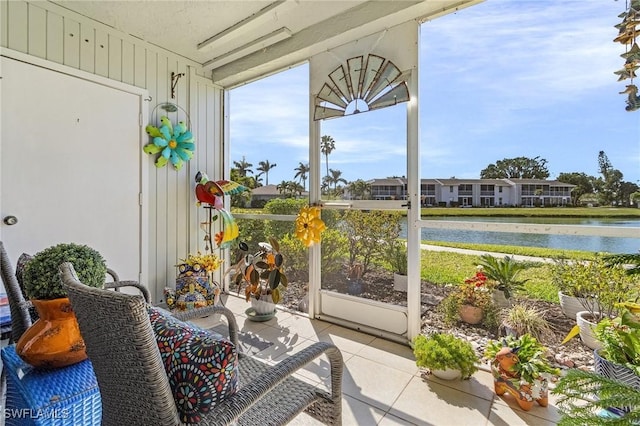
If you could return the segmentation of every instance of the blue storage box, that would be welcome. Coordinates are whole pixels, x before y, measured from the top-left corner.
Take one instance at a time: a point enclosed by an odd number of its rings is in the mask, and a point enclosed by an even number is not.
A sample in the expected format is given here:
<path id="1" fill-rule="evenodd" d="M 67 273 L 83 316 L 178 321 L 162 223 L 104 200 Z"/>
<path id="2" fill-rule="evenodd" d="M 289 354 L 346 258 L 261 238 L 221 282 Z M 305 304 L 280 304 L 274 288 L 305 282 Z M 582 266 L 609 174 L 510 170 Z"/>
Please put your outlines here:
<path id="1" fill-rule="evenodd" d="M 15 344 L 2 349 L 1 356 L 7 379 L 7 391 L 5 411 L 4 412 L 6 426 L 17 425 L 101 425 L 101 402 L 99 389 L 91 362 L 87 360 L 67 367 L 47 370 L 43 369 L 35 369 L 23 361 L 15 352 Z"/>

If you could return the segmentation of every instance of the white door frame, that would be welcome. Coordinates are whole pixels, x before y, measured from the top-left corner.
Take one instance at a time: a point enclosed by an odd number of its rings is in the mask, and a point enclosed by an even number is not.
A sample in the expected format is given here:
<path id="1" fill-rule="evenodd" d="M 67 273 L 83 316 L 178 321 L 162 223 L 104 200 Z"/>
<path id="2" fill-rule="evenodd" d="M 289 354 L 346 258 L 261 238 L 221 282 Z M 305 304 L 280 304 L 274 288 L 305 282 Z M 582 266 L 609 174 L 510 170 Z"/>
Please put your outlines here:
<path id="1" fill-rule="evenodd" d="M 149 219 L 148 208 L 149 202 L 143 198 L 148 194 L 148 182 L 149 176 L 148 161 L 144 158 L 142 148 L 148 139 L 143 123 L 148 123 L 149 108 L 148 107 L 149 95 L 147 90 L 70 67 L 10 49 L 0 47 L 0 56 L 20 61 L 35 66 L 88 81 L 138 96 L 140 114 L 139 118 L 140 128 L 139 140 L 140 144 L 140 176 L 139 180 L 140 194 L 140 259 L 138 280 L 149 288 L 150 287 L 146 280 L 149 275 L 148 264 Z M 2 211 L 2 196 L 0 192 L 0 211 Z M 2 84 L 0 84 L 0 100 L 2 95 Z M 0 75 L 2 75 L 1 62 L 0 63 Z M 0 117 L 0 129 L 3 124 Z M 0 139 L 0 149 L 3 143 Z M 2 234 L 0 226 L 0 239 Z"/>

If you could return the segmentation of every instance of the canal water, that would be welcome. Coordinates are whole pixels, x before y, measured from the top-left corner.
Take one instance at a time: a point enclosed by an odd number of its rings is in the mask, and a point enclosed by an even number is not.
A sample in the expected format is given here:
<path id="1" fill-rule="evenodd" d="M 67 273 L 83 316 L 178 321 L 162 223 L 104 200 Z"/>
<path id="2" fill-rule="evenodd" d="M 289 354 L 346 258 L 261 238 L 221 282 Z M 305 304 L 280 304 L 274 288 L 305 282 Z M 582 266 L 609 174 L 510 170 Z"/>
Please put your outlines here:
<path id="1" fill-rule="evenodd" d="M 525 246 L 573 250 L 583 250 L 597 252 L 622 253 L 634 253 L 640 251 L 640 219 L 600 218 L 545 218 L 511 217 L 429 217 L 428 220 L 521 223 L 539 224 L 575 225 L 629 227 L 629 238 L 590 236 L 531 234 L 455 230 L 422 228 L 421 239 L 424 241 L 437 241 Z M 402 225 L 401 237 L 406 237 L 406 218 Z"/>

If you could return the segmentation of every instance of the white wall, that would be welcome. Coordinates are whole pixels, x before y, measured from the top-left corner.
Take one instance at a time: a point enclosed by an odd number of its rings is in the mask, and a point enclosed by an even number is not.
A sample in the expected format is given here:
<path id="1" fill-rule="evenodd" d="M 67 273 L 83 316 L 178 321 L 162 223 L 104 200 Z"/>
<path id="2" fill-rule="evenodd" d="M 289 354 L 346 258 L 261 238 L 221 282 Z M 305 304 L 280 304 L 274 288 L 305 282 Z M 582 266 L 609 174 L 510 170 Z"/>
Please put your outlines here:
<path id="1" fill-rule="evenodd" d="M 149 205 L 149 271 L 147 282 L 156 303 L 160 300 L 164 285 L 173 285 L 176 273 L 174 265 L 190 251 L 204 248 L 198 224 L 201 219 L 193 194 L 194 177 L 198 170 L 206 171 L 211 178 L 221 178 L 222 168 L 213 164 L 221 158 L 222 122 L 222 90 L 212 85 L 199 65 L 182 57 L 74 13 L 52 3 L 39 1 L 11 1 L 1 0 L 0 5 L 0 42 L 1 46 L 148 90 L 152 98 L 149 102 L 149 119 L 154 120 L 153 108 L 158 104 L 169 101 L 177 104 L 188 112 L 197 145 L 194 159 L 177 172 L 171 166 L 160 169 L 149 166 L 149 190 L 144 201 Z M 170 99 L 170 72 L 185 73 L 176 86 L 176 99 Z M 149 156 L 149 163 L 153 164 L 155 157 Z"/>

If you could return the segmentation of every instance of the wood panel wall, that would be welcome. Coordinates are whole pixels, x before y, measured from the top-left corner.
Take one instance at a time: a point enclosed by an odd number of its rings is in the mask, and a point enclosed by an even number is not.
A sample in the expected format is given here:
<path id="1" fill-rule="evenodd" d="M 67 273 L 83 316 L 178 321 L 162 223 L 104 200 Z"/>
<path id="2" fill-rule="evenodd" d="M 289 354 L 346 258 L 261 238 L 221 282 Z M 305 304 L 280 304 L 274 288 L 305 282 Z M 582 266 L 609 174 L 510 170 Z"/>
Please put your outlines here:
<path id="1" fill-rule="evenodd" d="M 163 111 L 156 107 L 159 103 L 172 102 L 181 107 L 188 117 L 197 143 L 194 159 L 177 172 L 170 166 L 160 169 L 149 167 L 149 190 L 143 202 L 149 203 L 149 270 L 145 280 L 156 302 L 161 301 L 163 288 L 167 285 L 173 286 L 176 273 L 174 265 L 191 251 L 204 249 L 199 223 L 203 218 L 203 209 L 196 208 L 193 193 L 194 178 L 198 170 L 206 171 L 211 178 L 222 178 L 222 113 L 223 91 L 208 80 L 199 64 L 63 8 L 53 3 L 38 1 L 2 1 L 0 3 L 0 46 L 145 89 L 150 93 L 149 118 L 155 125 Z M 176 86 L 176 99 L 170 99 L 170 72 L 185 73 Z M 154 157 L 149 156 L 149 163 L 153 163 Z"/>

